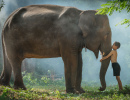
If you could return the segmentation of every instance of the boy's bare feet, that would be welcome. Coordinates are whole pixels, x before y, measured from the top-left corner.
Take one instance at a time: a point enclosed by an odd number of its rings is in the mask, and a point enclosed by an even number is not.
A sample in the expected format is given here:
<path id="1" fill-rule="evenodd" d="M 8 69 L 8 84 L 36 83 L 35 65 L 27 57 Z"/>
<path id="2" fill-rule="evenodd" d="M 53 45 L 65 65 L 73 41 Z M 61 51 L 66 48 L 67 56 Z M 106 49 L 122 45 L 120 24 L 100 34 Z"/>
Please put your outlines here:
<path id="1" fill-rule="evenodd" d="M 120 76 L 116 76 L 117 82 L 118 80 L 119 91 L 123 90 L 122 83 L 120 79 Z"/>

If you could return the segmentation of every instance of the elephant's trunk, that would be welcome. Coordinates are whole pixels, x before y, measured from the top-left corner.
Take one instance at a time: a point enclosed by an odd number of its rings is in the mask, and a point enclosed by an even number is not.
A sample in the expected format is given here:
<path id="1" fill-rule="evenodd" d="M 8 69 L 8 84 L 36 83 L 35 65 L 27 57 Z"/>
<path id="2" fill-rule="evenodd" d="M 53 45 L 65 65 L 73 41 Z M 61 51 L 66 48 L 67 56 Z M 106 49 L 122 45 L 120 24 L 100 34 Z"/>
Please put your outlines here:
<path id="1" fill-rule="evenodd" d="M 102 91 L 106 89 L 106 83 L 105 78 L 106 72 L 108 68 L 110 61 L 110 57 L 107 59 L 102 61 L 101 65 L 100 74 L 100 80 L 102 87 L 99 89 Z M 108 54 L 108 53 L 107 52 L 107 54 Z M 106 55 L 105 54 L 105 56 L 106 56 Z"/>

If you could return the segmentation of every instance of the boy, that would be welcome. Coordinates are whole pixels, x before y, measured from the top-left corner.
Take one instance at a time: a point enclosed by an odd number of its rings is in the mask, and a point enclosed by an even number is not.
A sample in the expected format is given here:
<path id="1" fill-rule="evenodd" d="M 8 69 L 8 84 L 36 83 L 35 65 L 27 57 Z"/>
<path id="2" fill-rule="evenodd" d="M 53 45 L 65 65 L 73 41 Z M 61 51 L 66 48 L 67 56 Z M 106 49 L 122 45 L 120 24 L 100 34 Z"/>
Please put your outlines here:
<path id="1" fill-rule="evenodd" d="M 114 42 L 113 46 L 112 44 L 112 49 L 113 49 L 109 54 L 101 59 L 100 60 L 101 63 L 103 59 L 104 60 L 110 57 L 111 57 L 111 59 L 113 70 L 113 76 L 116 76 L 116 78 L 118 82 L 119 90 L 123 90 L 122 85 L 122 83 L 120 79 L 120 70 L 121 70 L 120 66 L 117 62 L 117 51 L 116 50 L 120 48 L 120 43 L 118 42 Z"/>

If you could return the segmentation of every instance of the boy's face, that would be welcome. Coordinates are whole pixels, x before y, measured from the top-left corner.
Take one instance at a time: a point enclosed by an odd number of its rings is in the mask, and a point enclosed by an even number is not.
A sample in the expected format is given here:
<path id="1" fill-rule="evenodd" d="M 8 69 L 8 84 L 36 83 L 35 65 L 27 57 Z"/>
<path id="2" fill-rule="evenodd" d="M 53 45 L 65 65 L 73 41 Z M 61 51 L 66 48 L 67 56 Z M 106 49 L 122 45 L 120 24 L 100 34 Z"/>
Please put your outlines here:
<path id="1" fill-rule="evenodd" d="M 118 48 L 115 44 L 115 42 L 112 46 L 112 49 L 116 50 Z"/>

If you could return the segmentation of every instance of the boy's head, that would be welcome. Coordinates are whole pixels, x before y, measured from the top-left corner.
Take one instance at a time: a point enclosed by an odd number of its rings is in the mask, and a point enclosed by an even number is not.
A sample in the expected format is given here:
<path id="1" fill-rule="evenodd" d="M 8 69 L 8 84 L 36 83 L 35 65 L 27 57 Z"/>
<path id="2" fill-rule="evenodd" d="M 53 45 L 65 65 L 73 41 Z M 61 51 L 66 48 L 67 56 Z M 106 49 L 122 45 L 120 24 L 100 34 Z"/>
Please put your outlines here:
<path id="1" fill-rule="evenodd" d="M 114 42 L 112 48 L 115 50 L 120 48 L 120 43 L 118 42 Z"/>

